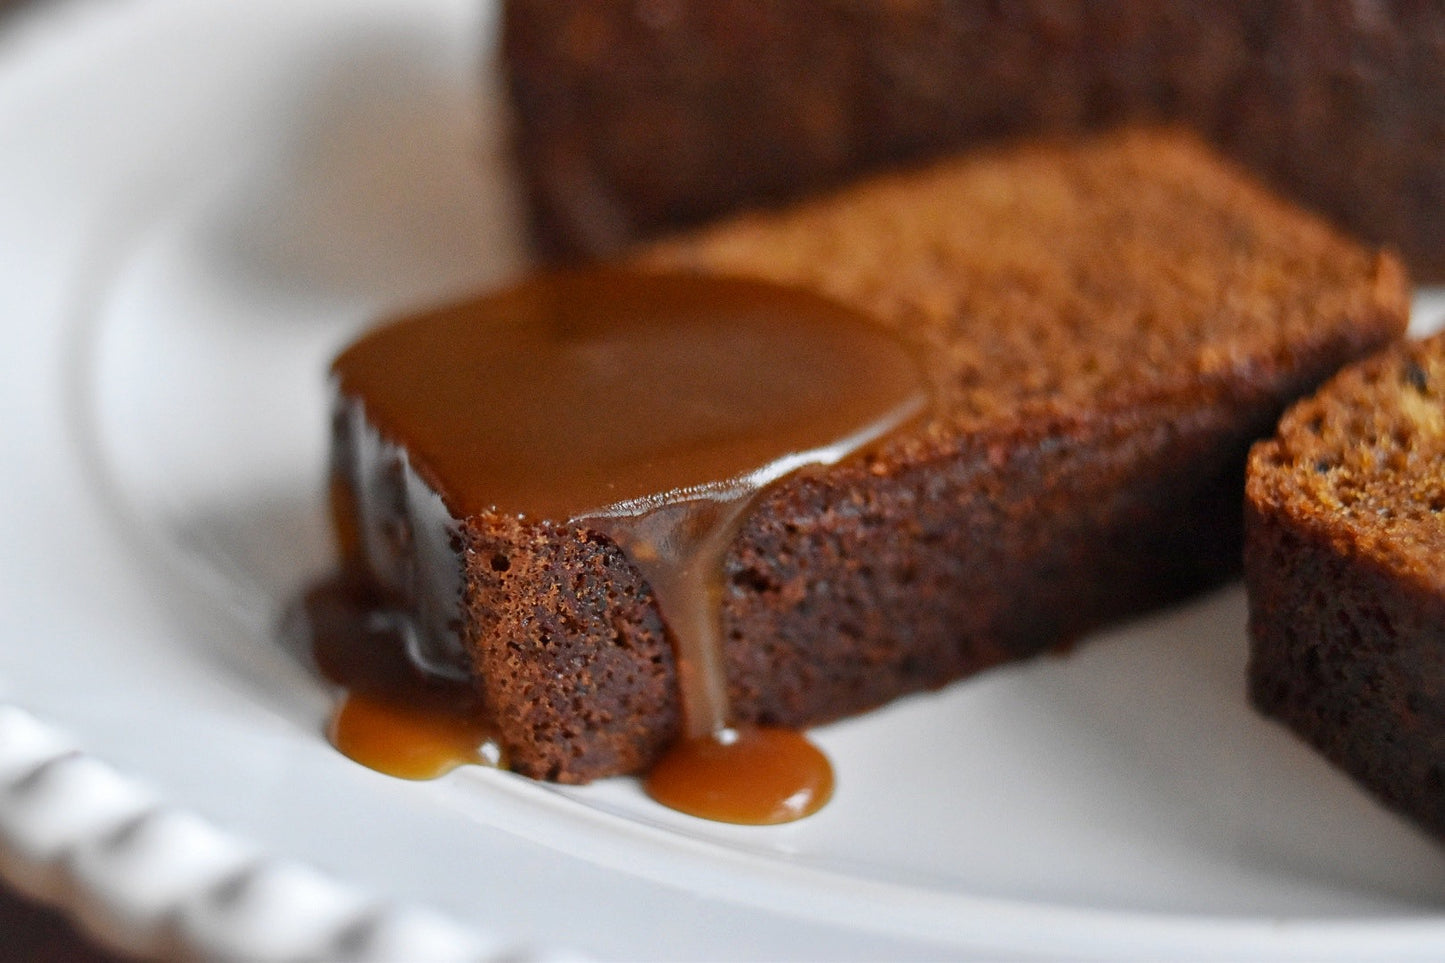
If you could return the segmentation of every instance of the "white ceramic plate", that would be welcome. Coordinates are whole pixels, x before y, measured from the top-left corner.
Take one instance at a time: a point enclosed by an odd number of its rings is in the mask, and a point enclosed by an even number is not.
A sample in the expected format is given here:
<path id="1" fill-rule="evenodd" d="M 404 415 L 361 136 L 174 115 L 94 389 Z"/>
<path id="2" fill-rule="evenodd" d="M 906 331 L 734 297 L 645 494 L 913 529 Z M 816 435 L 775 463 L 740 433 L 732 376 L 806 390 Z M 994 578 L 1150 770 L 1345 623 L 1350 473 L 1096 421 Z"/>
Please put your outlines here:
<path id="1" fill-rule="evenodd" d="M 1439 958 L 1445 954 L 1445 854 L 1244 704 L 1243 594 L 1236 588 L 1096 638 L 1075 654 L 1007 669 L 816 733 L 840 772 L 837 799 L 817 818 L 758 830 L 697 822 L 653 806 L 628 779 L 565 792 L 479 768 L 421 785 L 385 778 L 341 759 L 321 737 L 326 695 L 277 635 L 289 598 L 327 563 L 323 515 L 324 367 L 334 350 L 377 313 L 498 280 L 521 267 L 514 193 L 507 181 L 486 11 L 471 0 L 134 1 L 74 11 L 63 27 L 0 43 L 0 871 L 18 885 L 73 909 L 105 939 L 133 950 L 237 957 L 471 958 L 573 951 L 600 958 Z"/>

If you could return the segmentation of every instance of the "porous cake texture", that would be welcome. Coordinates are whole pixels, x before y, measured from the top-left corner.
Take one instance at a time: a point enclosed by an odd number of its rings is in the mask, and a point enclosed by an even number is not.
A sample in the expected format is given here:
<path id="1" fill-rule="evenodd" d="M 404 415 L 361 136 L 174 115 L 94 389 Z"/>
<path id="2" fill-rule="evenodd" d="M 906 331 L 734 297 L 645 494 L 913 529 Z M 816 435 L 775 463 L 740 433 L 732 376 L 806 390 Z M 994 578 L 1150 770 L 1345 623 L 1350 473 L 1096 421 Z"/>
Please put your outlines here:
<path id="1" fill-rule="evenodd" d="M 1246 570 L 1250 596 L 1250 694 L 1260 710 L 1284 722 L 1384 801 L 1445 837 L 1445 334 L 1403 345 L 1347 369 L 1311 398 L 1290 409 L 1276 437 L 1255 447 L 1249 460 Z"/>

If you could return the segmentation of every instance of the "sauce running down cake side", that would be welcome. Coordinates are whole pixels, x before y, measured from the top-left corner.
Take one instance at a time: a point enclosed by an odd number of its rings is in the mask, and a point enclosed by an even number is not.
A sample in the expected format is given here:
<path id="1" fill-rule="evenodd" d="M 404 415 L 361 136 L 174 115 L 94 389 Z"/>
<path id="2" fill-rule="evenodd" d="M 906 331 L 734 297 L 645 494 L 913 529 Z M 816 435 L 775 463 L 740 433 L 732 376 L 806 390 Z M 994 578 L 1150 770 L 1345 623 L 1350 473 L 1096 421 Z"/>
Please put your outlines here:
<path id="1" fill-rule="evenodd" d="M 833 780 L 826 758 L 797 732 L 733 724 L 718 621 L 725 555 L 745 511 L 772 482 L 853 456 L 928 409 L 929 393 L 913 348 L 869 319 L 810 292 L 754 281 L 604 269 L 541 275 L 502 292 L 378 328 L 348 348 L 334 364 L 337 401 L 333 499 L 344 559 L 339 577 L 309 596 L 317 664 L 349 692 L 333 721 L 333 742 L 358 761 L 403 777 L 426 778 L 468 762 L 506 763 L 505 729 L 475 676 L 465 625 L 468 525 L 488 517 L 551 527 L 610 547 L 618 564 L 634 569 L 635 598 L 660 614 L 673 658 L 681 710 L 677 731 L 647 786 L 658 801 L 711 819 L 770 824 L 804 816 L 827 802 Z M 484 566 L 505 579 L 512 558 L 494 554 Z"/>

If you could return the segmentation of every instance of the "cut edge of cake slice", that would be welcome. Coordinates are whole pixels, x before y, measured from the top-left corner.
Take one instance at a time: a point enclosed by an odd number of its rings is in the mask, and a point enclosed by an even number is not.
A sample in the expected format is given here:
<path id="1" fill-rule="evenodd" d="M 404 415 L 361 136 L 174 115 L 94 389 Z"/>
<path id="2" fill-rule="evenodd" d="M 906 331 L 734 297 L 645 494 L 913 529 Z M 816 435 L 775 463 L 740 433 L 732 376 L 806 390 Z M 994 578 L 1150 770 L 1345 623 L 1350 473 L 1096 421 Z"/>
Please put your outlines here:
<path id="1" fill-rule="evenodd" d="M 1250 601 L 1250 696 L 1256 708 L 1281 721 L 1392 808 L 1406 814 L 1437 836 L 1445 836 L 1445 336 L 1442 332 L 1422 341 L 1403 343 L 1348 368 L 1286 414 L 1275 437 L 1256 445 L 1249 461 L 1245 568 Z"/>

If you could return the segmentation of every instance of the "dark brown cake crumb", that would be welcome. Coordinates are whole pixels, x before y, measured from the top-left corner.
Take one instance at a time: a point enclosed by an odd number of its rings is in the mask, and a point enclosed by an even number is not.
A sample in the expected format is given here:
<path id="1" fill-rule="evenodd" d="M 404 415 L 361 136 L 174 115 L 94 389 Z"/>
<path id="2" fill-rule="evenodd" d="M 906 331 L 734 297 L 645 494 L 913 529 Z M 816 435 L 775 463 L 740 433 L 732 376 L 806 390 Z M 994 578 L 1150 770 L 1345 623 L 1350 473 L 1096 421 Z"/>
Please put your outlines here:
<path id="1" fill-rule="evenodd" d="M 1392 807 L 1408 815 L 1435 834 L 1445 836 L 1445 540 L 1445 334 L 1402 346 L 1345 370 L 1312 398 L 1290 409 L 1273 440 L 1259 444 L 1251 454 L 1248 483 L 1246 570 L 1250 593 L 1250 694 L 1261 711 L 1282 720 Z"/>

